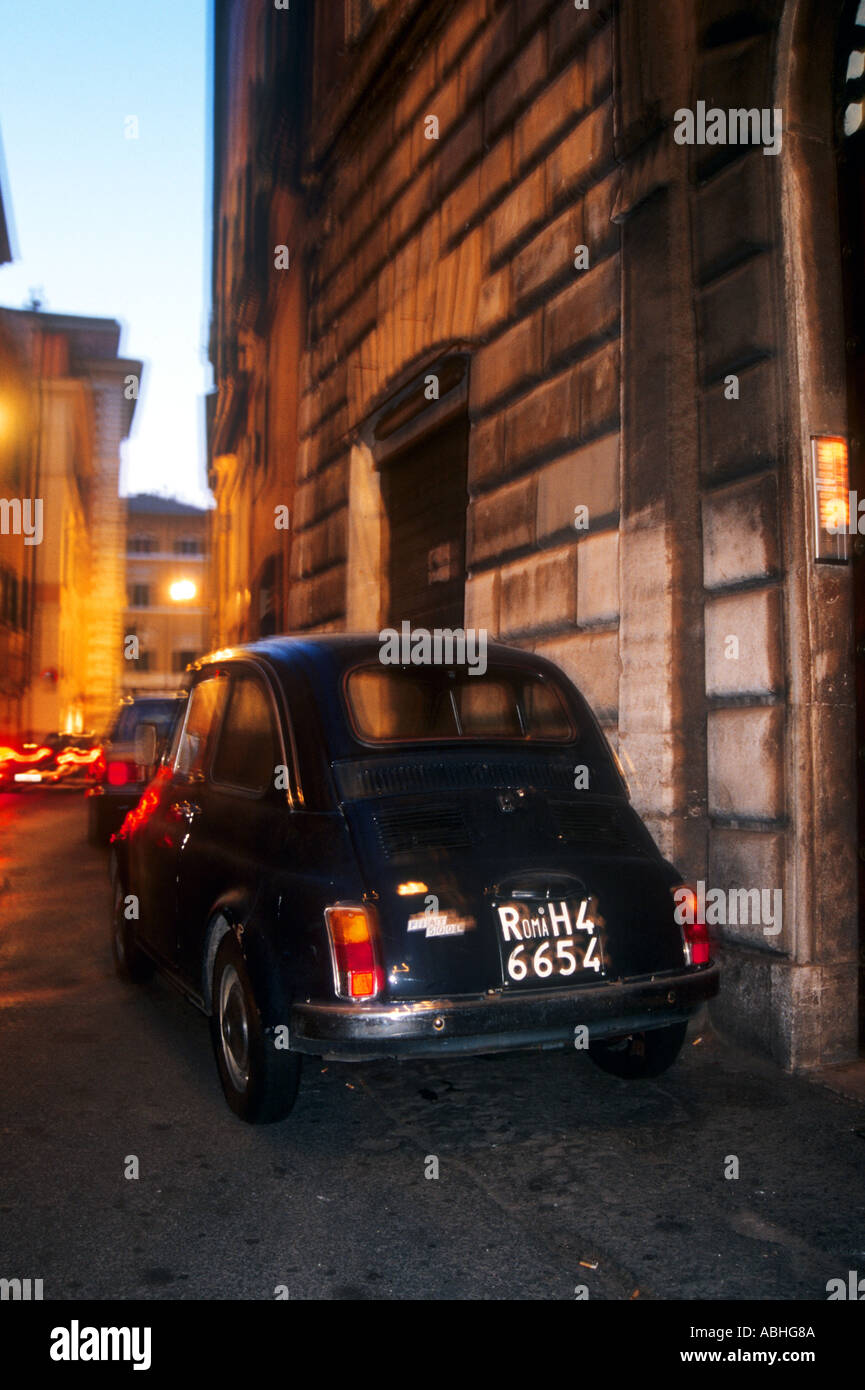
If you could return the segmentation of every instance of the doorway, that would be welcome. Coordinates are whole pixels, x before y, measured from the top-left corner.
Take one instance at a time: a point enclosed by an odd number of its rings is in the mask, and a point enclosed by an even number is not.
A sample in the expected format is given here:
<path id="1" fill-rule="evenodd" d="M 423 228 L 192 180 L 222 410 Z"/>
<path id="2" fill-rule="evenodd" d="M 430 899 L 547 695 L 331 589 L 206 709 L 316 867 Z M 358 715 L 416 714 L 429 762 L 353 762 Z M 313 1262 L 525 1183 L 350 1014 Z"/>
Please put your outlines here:
<path id="1" fill-rule="evenodd" d="M 389 458 L 382 466 L 381 487 L 389 537 L 387 564 L 388 624 L 398 628 L 403 621 L 428 629 L 462 627 L 464 619 L 466 555 L 467 473 L 469 423 L 467 415 L 462 413 Z"/>

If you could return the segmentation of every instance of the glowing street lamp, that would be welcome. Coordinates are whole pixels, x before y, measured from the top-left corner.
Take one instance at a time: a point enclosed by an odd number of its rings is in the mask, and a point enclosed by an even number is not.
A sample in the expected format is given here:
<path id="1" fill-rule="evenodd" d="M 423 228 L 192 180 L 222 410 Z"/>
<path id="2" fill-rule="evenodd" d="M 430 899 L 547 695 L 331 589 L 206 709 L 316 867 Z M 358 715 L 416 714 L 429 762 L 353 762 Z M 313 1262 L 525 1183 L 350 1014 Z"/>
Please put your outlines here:
<path id="1" fill-rule="evenodd" d="M 197 585 L 191 580 L 184 579 L 174 581 L 170 586 L 169 592 L 172 602 L 187 602 L 195 598 L 197 594 Z"/>

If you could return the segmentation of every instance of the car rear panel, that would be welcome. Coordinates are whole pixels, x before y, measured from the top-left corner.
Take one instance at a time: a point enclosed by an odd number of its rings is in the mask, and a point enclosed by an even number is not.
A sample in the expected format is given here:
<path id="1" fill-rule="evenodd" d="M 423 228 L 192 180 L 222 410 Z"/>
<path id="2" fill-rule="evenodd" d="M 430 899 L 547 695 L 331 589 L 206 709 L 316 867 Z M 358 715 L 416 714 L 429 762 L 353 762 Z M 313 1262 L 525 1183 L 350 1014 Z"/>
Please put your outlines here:
<path id="1" fill-rule="evenodd" d="M 422 764 L 386 769 L 383 780 L 411 785 L 428 778 L 464 783 L 458 788 L 347 797 L 342 804 L 368 890 L 375 893 L 390 998 L 407 1000 L 433 996 L 584 985 L 683 968 L 682 932 L 674 920 L 669 871 L 636 813 L 623 797 L 596 797 L 572 790 L 572 762 L 554 758 L 525 758 L 505 785 L 496 760 L 463 766 L 438 763 L 434 772 Z M 561 977 L 511 979 L 507 967 L 509 954 L 524 937 L 526 946 L 516 955 L 525 961 L 545 939 L 551 944 L 541 957 L 554 955 L 559 937 L 576 939 L 578 968 Z M 382 781 L 381 768 L 337 768 L 342 792 L 368 791 L 371 780 Z M 499 908 L 508 903 L 511 922 L 518 910 L 521 924 L 504 931 Z M 598 936 L 590 966 L 581 968 L 589 933 Z M 465 786 L 472 779 L 491 785 Z"/>

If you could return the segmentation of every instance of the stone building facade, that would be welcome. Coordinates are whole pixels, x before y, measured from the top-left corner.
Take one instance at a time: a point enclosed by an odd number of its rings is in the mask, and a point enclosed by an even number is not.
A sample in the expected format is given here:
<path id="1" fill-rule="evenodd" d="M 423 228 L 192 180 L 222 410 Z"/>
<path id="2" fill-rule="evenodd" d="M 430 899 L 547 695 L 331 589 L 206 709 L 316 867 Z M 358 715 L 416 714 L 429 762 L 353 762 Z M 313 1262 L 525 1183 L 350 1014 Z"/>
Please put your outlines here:
<path id="1" fill-rule="evenodd" d="M 206 651 L 208 610 L 206 587 L 208 512 L 204 509 L 160 495 L 138 494 L 126 497 L 125 559 L 127 604 L 123 624 L 124 653 L 122 687 L 124 695 L 177 691 L 187 666 Z"/>
<path id="2" fill-rule="evenodd" d="M 298 188 L 299 122 L 304 46 L 296 41 L 306 30 L 304 8 L 283 12 L 268 4 L 219 4 L 214 13 L 213 310 L 210 352 L 219 389 L 207 399 L 209 479 L 217 504 L 210 516 L 209 548 L 217 581 L 210 588 L 211 630 L 220 644 L 254 634 L 284 630 L 287 624 L 288 545 L 294 494 L 299 345 L 303 336 L 306 298 L 302 274 L 275 271 L 271 237 L 290 254 L 302 241 L 303 200 Z"/>
<path id="3" fill-rule="evenodd" d="M 292 6 L 217 2 L 213 358 L 217 375 L 210 462 L 218 509 L 260 553 L 279 556 L 281 628 L 294 630 L 373 629 L 395 622 L 476 626 L 555 659 L 586 692 L 628 772 L 634 800 L 662 848 L 689 878 L 742 904 L 742 890 L 783 894 L 781 920 L 727 920 L 718 926 L 725 973 L 717 1026 L 795 1068 L 853 1058 L 862 1006 L 856 731 L 862 698 L 861 541 L 840 564 L 817 561 L 812 436 L 850 439 L 851 486 L 859 479 L 857 275 L 861 254 L 861 5 L 833 0 L 350 0 Z M 216 641 L 254 636 L 253 563 L 215 552 Z M 686 111 L 705 138 L 705 111 L 755 113 L 756 124 L 714 121 L 712 139 L 687 144 Z M 251 421 L 281 391 L 291 414 L 280 435 Z M 291 503 L 291 532 L 273 530 L 278 503 Z M 291 83 L 267 85 L 293 62 Z"/>
<path id="4" fill-rule="evenodd" d="M 33 452 L 32 446 L 31 381 L 26 361 L 22 358 L 15 341 L 0 320 L 0 499 L 8 505 L 0 515 L 0 745 L 21 728 L 22 704 L 29 680 L 31 589 L 34 549 L 26 541 L 23 526 L 16 530 L 10 506 L 19 505 L 29 490 Z M 13 260 L 11 228 L 12 210 L 8 189 L 4 185 L 2 149 L 0 145 L 0 268 Z"/>
<path id="5" fill-rule="evenodd" d="M 34 553 L 32 542 L 27 539 L 23 525 L 16 532 L 14 512 L 8 510 L 0 519 L 0 745 L 21 728 L 23 703 L 29 683 L 30 658 L 31 600 Z M 0 321 L 0 499 L 14 506 L 29 497 L 33 456 L 32 380 L 14 340 Z"/>
<path id="6" fill-rule="evenodd" d="M 26 369 L 28 437 L 25 496 L 41 500 L 41 536 L 29 549 L 29 593 L 26 684 L 16 711 L 17 726 L 8 732 L 38 737 L 54 731 L 100 730 L 106 726 L 120 696 L 125 565 L 125 509 L 118 490 L 121 442 L 129 435 L 143 364 L 118 356 L 121 328 L 114 320 L 0 308 L 0 325 Z"/>

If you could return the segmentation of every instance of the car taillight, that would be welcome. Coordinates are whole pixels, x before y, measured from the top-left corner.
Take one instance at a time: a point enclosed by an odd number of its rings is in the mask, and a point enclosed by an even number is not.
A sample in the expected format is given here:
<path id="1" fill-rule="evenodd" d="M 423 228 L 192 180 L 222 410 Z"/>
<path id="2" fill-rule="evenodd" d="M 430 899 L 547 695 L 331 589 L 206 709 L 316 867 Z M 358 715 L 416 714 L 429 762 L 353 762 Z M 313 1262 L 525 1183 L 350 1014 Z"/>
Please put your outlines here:
<path id="1" fill-rule="evenodd" d="M 675 905 L 675 918 L 682 930 L 685 961 L 686 965 L 703 965 L 710 963 L 710 940 L 707 927 L 701 917 L 698 897 L 693 888 L 688 885 L 679 885 L 672 889 Z"/>
<path id="2" fill-rule="evenodd" d="M 333 906 L 325 909 L 325 918 L 330 936 L 336 993 L 340 997 L 350 999 L 373 998 L 384 985 L 384 974 L 378 959 L 375 925 L 369 909 L 352 906 Z"/>
<path id="3" fill-rule="evenodd" d="M 123 760 L 108 761 L 107 772 L 107 782 L 113 786 L 123 786 L 138 780 L 137 764 Z"/>

